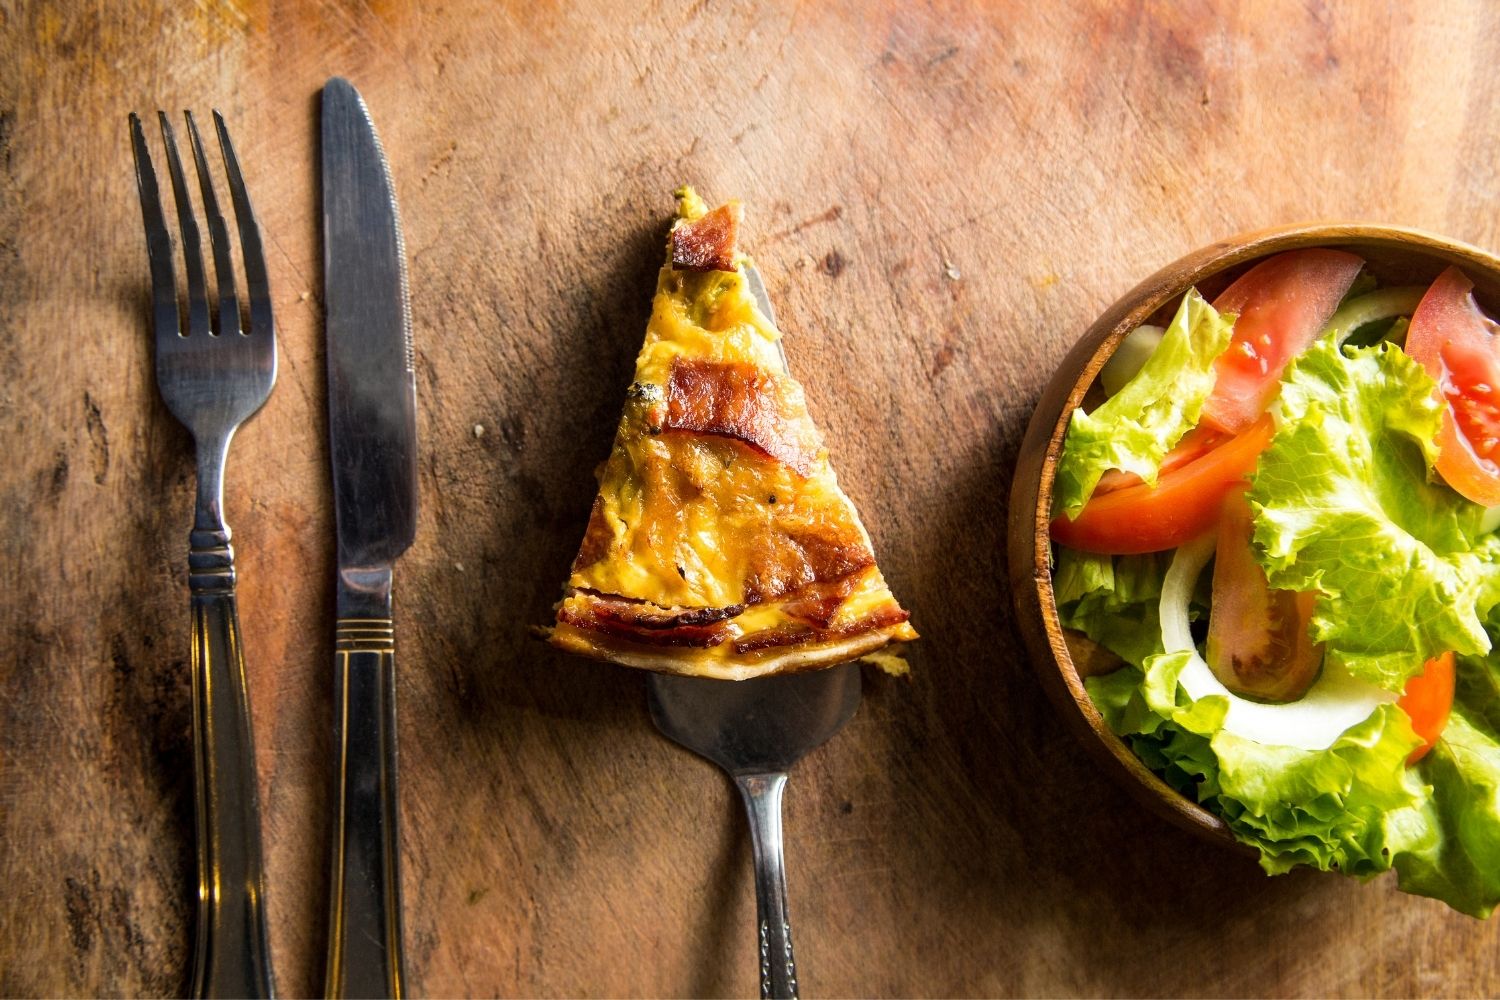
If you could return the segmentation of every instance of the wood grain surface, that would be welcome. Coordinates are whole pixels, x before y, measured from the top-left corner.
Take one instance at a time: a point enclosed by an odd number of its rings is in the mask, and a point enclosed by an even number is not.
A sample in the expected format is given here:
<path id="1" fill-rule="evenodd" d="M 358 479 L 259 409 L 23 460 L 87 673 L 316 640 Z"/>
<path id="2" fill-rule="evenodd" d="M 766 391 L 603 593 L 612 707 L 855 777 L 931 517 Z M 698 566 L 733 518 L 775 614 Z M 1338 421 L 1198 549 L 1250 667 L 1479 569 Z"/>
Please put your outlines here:
<path id="1" fill-rule="evenodd" d="M 1015 633 L 1005 574 L 1005 500 L 1020 434 L 1052 366 L 1112 299 L 1164 263 L 1228 233 L 1319 217 L 1423 226 L 1484 247 L 1500 246 L 1500 12 L 1487 3 L 758 4 L 383 2 L 0 4 L 0 614 L 0 994 L 179 994 L 188 987 L 193 873 L 185 552 L 193 480 L 188 438 L 162 406 L 152 380 L 144 245 L 125 126 L 128 111 L 220 107 L 233 130 L 268 243 L 282 355 L 279 386 L 230 451 L 226 515 L 235 535 L 265 820 L 272 943 L 282 992 L 302 996 L 321 989 L 330 726 L 332 553 L 324 398 L 315 98 L 330 74 L 360 86 L 389 150 L 410 252 L 423 455 L 420 536 L 397 570 L 407 946 L 414 995 L 754 995 L 756 988 L 748 834 L 728 781 L 653 732 L 639 674 L 560 656 L 526 636 L 547 616 L 582 531 L 644 324 L 673 185 L 747 201 L 747 236 L 787 332 L 787 350 L 892 584 L 923 634 L 908 682 L 868 676 L 865 704 L 847 730 L 793 772 L 785 816 L 800 978 L 808 995 L 1495 995 L 1500 989 L 1500 931 L 1394 889 L 1305 873 L 1276 878 L 1155 818 L 1119 789 L 1060 724 Z"/>

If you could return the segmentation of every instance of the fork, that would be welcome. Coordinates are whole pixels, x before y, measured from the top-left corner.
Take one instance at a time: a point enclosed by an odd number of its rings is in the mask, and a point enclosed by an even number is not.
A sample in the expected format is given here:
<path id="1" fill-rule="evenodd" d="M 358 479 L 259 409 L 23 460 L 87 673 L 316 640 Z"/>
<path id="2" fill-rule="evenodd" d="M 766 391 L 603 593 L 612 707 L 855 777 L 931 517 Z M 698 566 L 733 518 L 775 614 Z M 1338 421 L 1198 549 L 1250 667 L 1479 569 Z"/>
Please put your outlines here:
<path id="1" fill-rule="evenodd" d="M 192 682 L 198 890 L 193 992 L 198 997 L 271 997 L 274 989 L 266 929 L 258 794 L 229 528 L 223 520 L 223 477 L 228 446 L 236 429 L 265 403 L 276 377 L 277 355 L 268 280 L 260 236 L 237 159 L 221 114 L 213 113 L 239 235 L 247 289 L 248 323 L 242 325 L 227 225 L 219 207 L 198 129 L 190 112 L 184 113 L 208 228 L 217 287 L 216 310 L 211 311 L 198 225 L 169 119 L 158 111 L 178 219 L 187 283 L 185 317 L 180 314 L 172 241 L 140 118 L 132 112 L 130 123 L 151 275 L 157 385 L 168 410 L 187 428 L 195 441 L 197 494 L 188 558 L 192 616 Z"/>

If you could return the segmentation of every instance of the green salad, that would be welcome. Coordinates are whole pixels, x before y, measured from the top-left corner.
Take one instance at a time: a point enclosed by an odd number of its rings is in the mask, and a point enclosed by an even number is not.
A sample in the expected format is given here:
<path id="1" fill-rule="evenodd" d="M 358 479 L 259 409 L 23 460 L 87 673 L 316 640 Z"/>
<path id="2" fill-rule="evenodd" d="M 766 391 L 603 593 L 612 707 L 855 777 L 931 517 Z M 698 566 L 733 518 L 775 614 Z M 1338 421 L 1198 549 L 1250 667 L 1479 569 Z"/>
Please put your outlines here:
<path id="1" fill-rule="evenodd" d="M 1395 868 L 1401 888 L 1483 918 L 1500 902 L 1500 445 L 1500 328 L 1477 306 L 1468 276 L 1451 267 L 1429 284 L 1381 287 L 1358 256 L 1332 248 L 1279 253 L 1248 270 L 1211 301 L 1190 290 L 1165 327 L 1143 326 L 1125 339 L 1100 375 L 1106 399 L 1073 414 L 1053 485 L 1053 589 L 1061 623 L 1119 656 L 1118 669 L 1086 679 L 1088 692 L 1109 725 L 1166 783 L 1221 818 L 1273 875 L 1301 865 L 1367 878 Z"/>

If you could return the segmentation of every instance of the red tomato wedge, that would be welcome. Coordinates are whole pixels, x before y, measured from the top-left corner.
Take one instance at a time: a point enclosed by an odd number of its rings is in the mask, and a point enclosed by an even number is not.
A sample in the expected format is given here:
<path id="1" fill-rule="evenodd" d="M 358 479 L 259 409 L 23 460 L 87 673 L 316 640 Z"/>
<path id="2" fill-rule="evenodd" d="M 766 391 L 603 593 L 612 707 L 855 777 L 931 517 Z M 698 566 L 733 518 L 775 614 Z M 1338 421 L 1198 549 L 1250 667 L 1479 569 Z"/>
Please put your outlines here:
<path id="1" fill-rule="evenodd" d="M 1438 383 L 1439 392 L 1448 405 L 1437 439 L 1440 453 L 1435 467 L 1446 482 L 1467 499 L 1484 506 L 1500 506 L 1500 327 L 1481 312 L 1472 295 L 1473 283 L 1456 268 L 1450 267 L 1430 286 L 1413 315 L 1406 339 L 1406 350 Z"/>
<path id="2" fill-rule="evenodd" d="M 1405 690 L 1396 705 L 1410 717 L 1414 730 L 1425 742 L 1410 753 L 1407 761 L 1408 765 L 1416 763 L 1431 749 L 1445 728 L 1451 711 L 1455 687 L 1455 658 L 1451 651 L 1427 661 L 1422 673 L 1408 680 Z"/>
<path id="3" fill-rule="evenodd" d="M 1309 628 L 1317 591 L 1272 590 L 1252 551 L 1253 515 L 1243 491 L 1232 490 L 1224 499 L 1215 556 L 1212 590 L 1212 613 L 1209 617 L 1205 659 L 1214 675 L 1234 694 L 1264 702 L 1283 703 L 1300 699 L 1318 678 L 1323 659 L 1323 647 L 1310 639 Z"/>
<path id="4" fill-rule="evenodd" d="M 1275 432 L 1271 416 L 1264 416 L 1243 433 L 1162 474 L 1154 489 L 1140 482 L 1103 493 L 1096 491 L 1075 520 L 1061 514 L 1050 523 L 1053 540 L 1078 550 L 1104 554 L 1135 554 L 1172 549 L 1215 528 L 1225 496 L 1232 490 L 1242 487 Z"/>
<path id="5" fill-rule="evenodd" d="M 1354 254 L 1325 248 L 1283 252 L 1260 263 L 1239 277 L 1212 304 L 1221 313 L 1237 313 L 1230 345 L 1215 363 L 1217 378 L 1213 392 L 1205 404 L 1201 418 L 1202 424 L 1233 435 L 1244 431 L 1260 417 L 1277 394 L 1285 365 L 1317 339 L 1365 262 Z"/>

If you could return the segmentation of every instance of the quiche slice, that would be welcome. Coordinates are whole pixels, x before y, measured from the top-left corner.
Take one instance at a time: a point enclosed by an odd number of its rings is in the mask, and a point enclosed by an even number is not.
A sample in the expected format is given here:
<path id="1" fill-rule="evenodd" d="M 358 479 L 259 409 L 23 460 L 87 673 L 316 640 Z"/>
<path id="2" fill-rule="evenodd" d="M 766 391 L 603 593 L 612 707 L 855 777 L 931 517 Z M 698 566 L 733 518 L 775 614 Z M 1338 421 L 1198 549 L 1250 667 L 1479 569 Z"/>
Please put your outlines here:
<path id="1" fill-rule="evenodd" d="M 669 238 L 669 260 L 659 275 L 652 312 L 610 456 L 599 471 L 600 488 L 548 640 L 563 649 L 624 665 L 660 671 L 732 680 L 833 665 L 918 636 L 883 579 L 857 511 L 839 486 L 800 386 L 786 371 L 777 330 L 749 288 L 746 258 L 735 249 L 742 208 L 734 201 L 710 211 L 691 188 L 678 190 L 678 216 Z M 905 666 L 898 657 L 871 657 L 898 673 Z"/>

